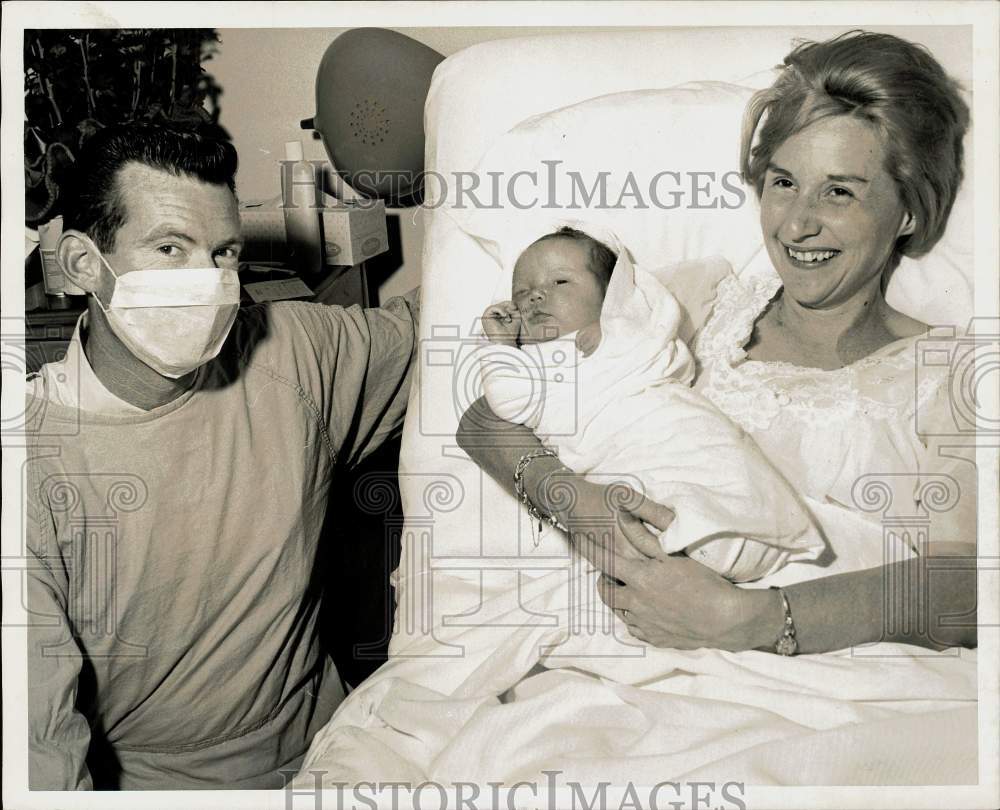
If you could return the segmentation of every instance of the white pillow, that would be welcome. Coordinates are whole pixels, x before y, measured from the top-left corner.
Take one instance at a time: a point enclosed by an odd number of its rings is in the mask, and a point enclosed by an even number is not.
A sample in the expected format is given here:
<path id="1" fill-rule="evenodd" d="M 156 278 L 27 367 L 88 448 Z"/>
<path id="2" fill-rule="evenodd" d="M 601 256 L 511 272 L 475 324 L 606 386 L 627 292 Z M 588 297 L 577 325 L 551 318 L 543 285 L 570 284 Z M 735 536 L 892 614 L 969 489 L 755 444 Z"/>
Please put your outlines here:
<path id="1" fill-rule="evenodd" d="M 744 109 L 754 89 L 720 82 L 694 82 L 667 89 L 630 91 L 602 96 L 526 119 L 493 143 L 470 176 L 448 183 L 446 211 L 464 231 L 475 238 L 506 270 L 532 240 L 568 222 L 581 221 L 615 232 L 638 263 L 649 268 L 710 256 L 724 256 L 739 274 L 753 259 L 764 260 L 756 195 L 739 180 L 739 136 Z M 944 238 L 931 254 L 918 260 L 904 259 L 890 281 L 888 301 L 907 314 L 931 324 L 965 324 L 973 312 L 971 182 L 964 183 Z"/>
<path id="2" fill-rule="evenodd" d="M 667 90 L 643 90 L 608 95 L 526 119 L 492 145 L 475 169 L 481 207 L 455 183 L 450 183 L 447 212 L 506 268 L 532 240 L 568 221 L 583 220 L 616 233 L 639 265 L 654 267 L 708 255 L 722 255 L 738 268 L 746 263 L 760 244 L 758 220 L 738 176 L 738 135 L 742 114 L 753 90 L 719 82 L 690 83 Z"/>

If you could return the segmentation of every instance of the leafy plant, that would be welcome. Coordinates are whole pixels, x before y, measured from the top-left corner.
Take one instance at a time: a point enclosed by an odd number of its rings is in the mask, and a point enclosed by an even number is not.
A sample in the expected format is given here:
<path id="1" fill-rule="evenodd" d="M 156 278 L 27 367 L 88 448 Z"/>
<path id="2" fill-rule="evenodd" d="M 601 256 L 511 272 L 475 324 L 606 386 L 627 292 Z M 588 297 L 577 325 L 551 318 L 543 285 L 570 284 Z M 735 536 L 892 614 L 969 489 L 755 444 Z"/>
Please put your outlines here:
<path id="1" fill-rule="evenodd" d="M 219 37 L 214 29 L 42 29 L 24 31 L 25 120 L 24 127 L 24 161 L 27 193 L 26 224 L 35 226 L 59 214 L 59 184 L 85 140 L 105 126 L 136 120 L 162 121 L 194 127 L 215 129 L 218 136 L 229 137 L 218 125 L 220 87 L 201 65 L 218 51 Z"/>

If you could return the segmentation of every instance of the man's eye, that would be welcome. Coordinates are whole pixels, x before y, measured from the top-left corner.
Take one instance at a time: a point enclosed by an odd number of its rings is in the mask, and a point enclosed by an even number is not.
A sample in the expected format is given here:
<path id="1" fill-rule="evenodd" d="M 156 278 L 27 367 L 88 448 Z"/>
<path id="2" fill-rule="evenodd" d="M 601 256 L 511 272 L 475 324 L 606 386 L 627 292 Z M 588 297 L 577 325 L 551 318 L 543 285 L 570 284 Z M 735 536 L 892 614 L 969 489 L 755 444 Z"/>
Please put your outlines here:
<path id="1" fill-rule="evenodd" d="M 180 248 L 176 245 L 170 244 L 162 245 L 157 248 L 157 251 L 167 256 L 176 256 L 180 253 Z"/>
<path id="2" fill-rule="evenodd" d="M 239 250 L 232 247 L 228 247 L 221 250 L 217 251 L 215 255 L 220 257 L 227 258 L 238 258 Z"/>
<path id="3" fill-rule="evenodd" d="M 569 283 L 569 279 L 556 279 L 554 283 L 557 285 L 565 284 Z"/>

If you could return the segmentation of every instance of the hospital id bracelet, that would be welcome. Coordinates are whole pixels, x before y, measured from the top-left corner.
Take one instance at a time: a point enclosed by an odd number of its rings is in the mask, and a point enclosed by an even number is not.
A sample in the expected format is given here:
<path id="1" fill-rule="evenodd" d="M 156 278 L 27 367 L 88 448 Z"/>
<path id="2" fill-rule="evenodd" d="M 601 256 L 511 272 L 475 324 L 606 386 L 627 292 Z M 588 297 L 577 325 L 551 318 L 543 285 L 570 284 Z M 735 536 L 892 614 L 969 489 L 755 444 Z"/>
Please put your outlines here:
<path id="1" fill-rule="evenodd" d="M 529 465 L 535 460 L 542 457 L 559 458 L 555 452 L 546 448 L 529 452 L 521 456 L 515 468 L 514 475 L 515 493 L 517 498 L 525 507 L 530 517 L 539 524 L 534 543 L 537 548 L 544 523 L 546 523 L 562 531 L 567 531 L 555 516 L 542 514 L 529 498 L 524 488 L 523 477 Z"/>
<path id="2" fill-rule="evenodd" d="M 775 643 L 775 652 L 780 655 L 787 656 L 791 656 L 796 654 L 798 649 L 798 643 L 796 637 L 796 632 L 788 600 L 782 588 L 775 586 L 771 586 L 771 589 L 777 591 L 781 599 L 784 613 L 784 622 L 782 634 Z"/>

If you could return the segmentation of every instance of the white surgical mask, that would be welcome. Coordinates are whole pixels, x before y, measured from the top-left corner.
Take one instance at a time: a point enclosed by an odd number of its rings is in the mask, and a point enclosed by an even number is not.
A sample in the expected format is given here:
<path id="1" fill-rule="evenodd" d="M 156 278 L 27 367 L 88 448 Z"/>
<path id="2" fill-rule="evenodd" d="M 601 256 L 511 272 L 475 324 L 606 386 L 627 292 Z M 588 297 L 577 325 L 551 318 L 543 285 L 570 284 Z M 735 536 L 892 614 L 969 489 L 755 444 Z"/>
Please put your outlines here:
<path id="1" fill-rule="evenodd" d="M 118 275 L 98 250 L 101 260 L 115 279 L 114 291 L 107 307 L 95 296 L 113 331 L 133 355 L 162 375 L 177 379 L 206 363 L 218 354 L 235 320 L 240 300 L 240 284 L 236 270 L 216 268 L 173 268 L 136 270 Z"/>

